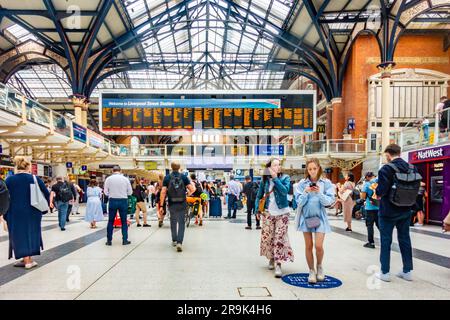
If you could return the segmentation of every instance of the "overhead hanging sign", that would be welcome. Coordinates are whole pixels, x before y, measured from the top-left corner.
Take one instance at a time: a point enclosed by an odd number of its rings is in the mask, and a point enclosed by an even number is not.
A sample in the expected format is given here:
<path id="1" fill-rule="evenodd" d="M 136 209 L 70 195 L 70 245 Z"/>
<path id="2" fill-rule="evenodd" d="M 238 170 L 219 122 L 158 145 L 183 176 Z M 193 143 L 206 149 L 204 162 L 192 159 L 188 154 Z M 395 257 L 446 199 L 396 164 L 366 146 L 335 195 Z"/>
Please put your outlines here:
<path id="1" fill-rule="evenodd" d="M 83 143 L 86 143 L 87 139 L 87 128 L 84 127 L 74 122 L 72 123 L 73 129 L 73 131 L 74 139 Z"/>
<path id="2" fill-rule="evenodd" d="M 284 154 L 284 145 L 256 145 L 255 148 L 255 155 L 272 156 L 283 156 Z"/>
<path id="3" fill-rule="evenodd" d="M 104 138 L 100 135 L 90 130 L 88 135 L 89 137 L 89 145 L 96 148 L 103 148 L 104 146 Z"/>

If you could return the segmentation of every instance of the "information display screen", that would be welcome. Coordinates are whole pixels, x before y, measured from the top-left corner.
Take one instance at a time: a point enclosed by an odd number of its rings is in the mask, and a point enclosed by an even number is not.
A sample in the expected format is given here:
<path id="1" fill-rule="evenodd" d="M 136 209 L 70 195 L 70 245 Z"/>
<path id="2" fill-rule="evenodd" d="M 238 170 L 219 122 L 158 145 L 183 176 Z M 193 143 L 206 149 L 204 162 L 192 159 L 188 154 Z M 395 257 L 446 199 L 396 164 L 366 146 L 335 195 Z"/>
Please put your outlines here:
<path id="1" fill-rule="evenodd" d="M 198 99 L 202 94 L 181 95 L 176 93 L 164 95 L 159 94 L 115 93 L 102 93 L 101 106 L 101 128 L 105 133 L 116 134 L 133 131 L 142 132 L 160 129 L 184 129 L 191 130 L 195 128 L 212 129 L 261 129 L 298 130 L 313 131 L 315 123 L 314 118 L 315 111 L 314 94 L 310 92 L 305 93 L 301 92 L 297 94 L 288 93 L 284 94 L 266 94 L 252 93 L 244 96 L 240 95 L 224 93 L 220 95 L 211 95 L 207 98 Z"/>

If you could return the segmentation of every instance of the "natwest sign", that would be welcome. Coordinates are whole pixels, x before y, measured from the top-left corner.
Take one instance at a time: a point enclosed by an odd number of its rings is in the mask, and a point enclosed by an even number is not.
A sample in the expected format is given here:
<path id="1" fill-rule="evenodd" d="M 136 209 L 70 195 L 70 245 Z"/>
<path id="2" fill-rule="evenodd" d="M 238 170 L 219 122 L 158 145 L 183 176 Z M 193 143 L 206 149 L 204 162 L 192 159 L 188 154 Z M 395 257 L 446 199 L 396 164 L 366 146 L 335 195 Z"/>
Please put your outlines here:
<path id="1" fill-rule="evenodd" d="M 413 163 L 426 161 L 430 160 L 441 159 L 450 157 L 450 145 L 445 145 L 447 146 L 444 146 L 433 148 L 415 151 L 409 153 L 409 162 Z"/>

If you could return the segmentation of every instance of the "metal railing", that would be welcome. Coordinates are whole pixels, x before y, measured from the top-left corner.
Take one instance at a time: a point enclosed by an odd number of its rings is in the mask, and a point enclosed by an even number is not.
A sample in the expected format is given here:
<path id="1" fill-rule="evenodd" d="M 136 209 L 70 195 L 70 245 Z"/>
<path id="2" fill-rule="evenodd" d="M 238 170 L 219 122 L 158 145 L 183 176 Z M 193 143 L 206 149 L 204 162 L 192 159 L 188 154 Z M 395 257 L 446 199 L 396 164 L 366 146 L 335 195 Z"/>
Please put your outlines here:
<path id="1" fill-rule="evenodd" d="M 450 141 L 450 133 L 449 129 L 450 125 L 450 108 L 446 108 L 441 111 L 432 113 L 428 115 L 409 122 L 398 132 L 394 133 L 394 137 L 397 144 L 401 146 L 403 151 L 445 143 Z M 447 120 L 442 122 L 442 116 L 447 112 Z"/>

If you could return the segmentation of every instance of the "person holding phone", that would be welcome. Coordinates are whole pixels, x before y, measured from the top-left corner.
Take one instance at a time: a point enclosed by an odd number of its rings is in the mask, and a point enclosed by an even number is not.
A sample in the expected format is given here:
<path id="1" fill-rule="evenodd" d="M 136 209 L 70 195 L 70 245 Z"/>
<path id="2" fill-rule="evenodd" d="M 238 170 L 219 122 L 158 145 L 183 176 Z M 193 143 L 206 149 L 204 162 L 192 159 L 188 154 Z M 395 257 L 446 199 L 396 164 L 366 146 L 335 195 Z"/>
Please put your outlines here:
<path id="1" fill-rule="evenodd" d="M 306 160 L 306 175 L 294 191 L 294 195 L 297 201 L 298 207 L 296 218 L 296 226 L 297 230 L 303 232 L 305 243 L 305 251 L 309 272 L 308 282 L 314 284 L 318 281 L 325 281 L 325 276 L 323 270 L 322 263 L 324 255 L 323 243 L 324 243 L 325 234 L 331 232 L 331 228 L 327 216 L 326 207 L 332 205 L 335 201 L 335 188 L 331 182 L 327 179 L 322 177 L 323 170 L 317 157 Z M 314 268 L 313 241 L 313 233 L 315 236 L 315 246 L 317 265 L 317 269 Z"/>
<path id="2" fill-rule="evenodd" d="M 269 270 L 275 269 L 275 277 L 279 278 L 282 276 L 281 263 L 285 261 L 289 261 L 293 262 L 294 258 L 293 251 L 290 245 L 288 234 L 288 229 L 290 209 L 288 202 L 288 194 L 290 186 L 290 176 L 281 173 L 281 165 L 279 159 L 272 159 L 267 163 L 263 180 L 259 187 L 255 202 L 255 211 L 258 212 L 258 218 L 263 214 L 260 250 L 260 255 L 269 258 Z"/>

